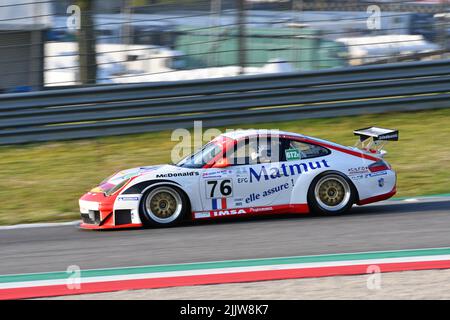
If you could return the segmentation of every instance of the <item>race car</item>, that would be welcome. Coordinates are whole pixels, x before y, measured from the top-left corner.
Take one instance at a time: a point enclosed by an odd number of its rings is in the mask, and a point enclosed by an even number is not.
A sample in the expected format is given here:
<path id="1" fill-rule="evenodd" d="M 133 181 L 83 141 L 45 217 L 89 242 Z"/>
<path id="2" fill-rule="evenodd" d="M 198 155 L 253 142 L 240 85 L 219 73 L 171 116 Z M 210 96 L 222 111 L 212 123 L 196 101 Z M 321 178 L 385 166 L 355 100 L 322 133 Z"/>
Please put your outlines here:
<path id="1" fill-rule="evenodd" d="M 382 149 L 385 142 L 398 140 L 398 130 L 370 127 L 353 131 L 360 141 L 352 148 L 324 140 L 295 133 L 270 130 L 240 130 L 221 134 L 198 150 L 175 164 L 147 166 L 121 171 L 111 176 L 80 198 L 79 202 L 82 221 L 81 228 L 90 229 L 110 229 L 149 226 L 164 227 L 173 226 L 185 219 L 197 220 L 269 214 L 311 213 L 326 215 L 334 215 L 346 212 L 355 204 L 362 205 L 387 199 L 396 194 L 396 174 L 391 167 L 383 158 L 386 152 Z"/>

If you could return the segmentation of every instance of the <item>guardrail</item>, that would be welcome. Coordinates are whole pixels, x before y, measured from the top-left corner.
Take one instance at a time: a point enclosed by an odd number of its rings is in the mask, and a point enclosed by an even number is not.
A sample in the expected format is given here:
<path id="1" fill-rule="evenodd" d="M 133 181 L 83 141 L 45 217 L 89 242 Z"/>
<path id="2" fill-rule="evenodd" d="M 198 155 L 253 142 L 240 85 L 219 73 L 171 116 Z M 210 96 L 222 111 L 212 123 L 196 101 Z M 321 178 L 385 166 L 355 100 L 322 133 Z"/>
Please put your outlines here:
<path id="1" fill-rule="evenodd" d="M 9 144 L 94 137 L 138 133 L 193 126 L 193 120 L 203 120 L 205 126 L 219 126 L 244 123 L 267 122 L 317 117 L 328 117 L 394 111 L 406 111 L 450 107 L 450 59 L 430 62 L 415 62 L 296 73 L 246 76 L 203 80 L 138 84 L 114 85 L 13 94 L 0 94 L 0 144 Z"/>

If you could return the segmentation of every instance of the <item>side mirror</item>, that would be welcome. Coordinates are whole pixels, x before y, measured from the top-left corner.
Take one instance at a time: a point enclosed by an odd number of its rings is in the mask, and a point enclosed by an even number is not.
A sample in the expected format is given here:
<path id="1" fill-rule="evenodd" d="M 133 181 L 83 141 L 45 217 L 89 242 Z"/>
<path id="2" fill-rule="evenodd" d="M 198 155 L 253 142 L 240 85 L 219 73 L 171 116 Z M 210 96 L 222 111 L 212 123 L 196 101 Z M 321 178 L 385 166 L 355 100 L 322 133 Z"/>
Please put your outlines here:
<path id="1" fill-rule="evenodd" d="M 212 167 L 215 168 L 225 168 L 230 166 L 230 163 L 229 163 L 227 158 L 223 158 L 221 159 L 215 163 Z"/>

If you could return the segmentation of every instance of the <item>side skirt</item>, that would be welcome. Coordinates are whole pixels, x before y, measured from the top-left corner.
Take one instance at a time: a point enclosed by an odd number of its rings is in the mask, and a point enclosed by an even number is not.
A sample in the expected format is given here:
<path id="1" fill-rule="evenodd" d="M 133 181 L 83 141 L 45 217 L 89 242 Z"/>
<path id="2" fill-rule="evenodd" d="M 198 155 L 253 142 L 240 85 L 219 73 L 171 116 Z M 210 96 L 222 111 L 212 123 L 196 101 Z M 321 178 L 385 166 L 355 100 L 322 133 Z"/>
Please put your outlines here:
<path id="1" fill-rule="evenodd" d="M 239 216 L 255 216 L 259 215 L 280 214 L 287 214 L 291 213 L 300 214 L 309 213 L 309 208 L 307 204 L 292 204 L 288 205 L 284 205 L 264 206 L 244 208 L 223 209 L 215 210 L 204 211 L 192 212 L 192 220 L 220 218 Z"/>

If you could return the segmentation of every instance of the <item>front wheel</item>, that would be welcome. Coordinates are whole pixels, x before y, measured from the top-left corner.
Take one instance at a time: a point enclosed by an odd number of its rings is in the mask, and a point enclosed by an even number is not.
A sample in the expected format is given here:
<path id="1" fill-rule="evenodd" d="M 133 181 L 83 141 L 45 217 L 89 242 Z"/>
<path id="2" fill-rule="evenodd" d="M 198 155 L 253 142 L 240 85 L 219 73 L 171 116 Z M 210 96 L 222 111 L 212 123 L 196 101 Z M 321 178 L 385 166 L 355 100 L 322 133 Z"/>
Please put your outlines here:
<path id="1" fill-rule="evenodd" d="M 355 197 L 355 193 L 351 182 L 343 175 L 337 172 L 325 172 L 314 179 L 310 186 L 308 193 L 308 201 L 311 211 L 318 214 L 329 215 L 341 214 L 349 210 L 353 205 Z"/>
<path id="2" fill-rule="evenodd" d="M 166 226 L 173 226 L 179 222 L 187 211 L 187 199 L 183 192 L 174 187 L 168 186 L 160 186 L 151 189 L 145 193 L 141 201 L 140 208 L 140 213 L 141 219 L 144 225 L 161 227 Z"/>

